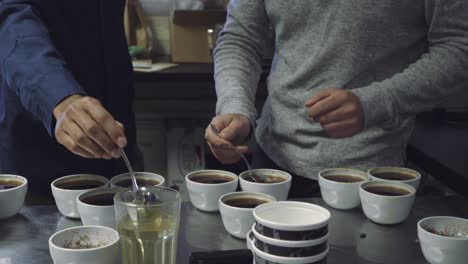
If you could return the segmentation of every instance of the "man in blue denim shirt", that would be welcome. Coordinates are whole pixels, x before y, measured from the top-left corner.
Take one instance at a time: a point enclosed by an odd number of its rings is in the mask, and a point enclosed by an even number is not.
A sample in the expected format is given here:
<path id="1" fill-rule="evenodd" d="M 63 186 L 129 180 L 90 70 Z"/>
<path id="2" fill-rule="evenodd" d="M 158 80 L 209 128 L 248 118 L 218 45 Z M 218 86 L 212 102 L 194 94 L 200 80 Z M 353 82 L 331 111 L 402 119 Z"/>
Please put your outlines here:
<path id="1" fill-rule="evenodd" d="M 0 0 L 0 172 L 27 176 L 32 189 L 49 190 L 50 181 L 60 176 L 77 173 L 91 173 L 111 176 L 123 171 L 122 161 L 117 160 L 119 156 L 118 146 L 132 148 L 135 144 L 135 127 L 132 109 L 133 90 L 131 77 L 132 69 L 123 27 L 124 0 L 105 1 L 99 0 Z"/>

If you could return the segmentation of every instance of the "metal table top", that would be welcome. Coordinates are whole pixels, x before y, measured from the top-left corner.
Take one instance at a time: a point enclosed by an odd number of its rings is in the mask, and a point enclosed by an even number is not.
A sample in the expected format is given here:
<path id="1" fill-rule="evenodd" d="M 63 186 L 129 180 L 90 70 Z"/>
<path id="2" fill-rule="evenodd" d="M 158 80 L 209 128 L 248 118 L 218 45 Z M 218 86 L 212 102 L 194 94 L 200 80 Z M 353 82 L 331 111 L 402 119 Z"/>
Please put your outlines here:
<path id="1" fill-rule="evenodd" d="M 417 221 L 425 217 L 437 215 L 447 215 L 468 218 L 468 200 L 458 197 L 417 197 L 415 205 L 409 218 L 402 224 L 390 226 L 384 226 L 376 224 L 368 220 L 360 209 L 349 211 L 341 211 L 332 209 L 324 205 L 322 199 L 306 199 L 305 201 L 321 205 L 329 209 L 332 214 L 329 226 L 330 235 L 329 239 L 330 251 L 328 257 L 328 264 L 354 263 L 365 264 L 381 264 L 390 263 L 413 264 L 428 263 L 424 258 L 418 242 L 416 225 Z M 60 214 L 55 206 L 30 206 L 22 209 L 18 215 L 7 220 L 0 221 L 0 264 L 43 264 L 52 263 L 48 248 L 48 239 L 54 232 L 69 227 L 80 225 L 81 221 L 68 219 Z M 189 203 L 183 203 L 182 207 L 178 251 L 178 264 L 188 264 L 190 252 L 239 249 L 246 249 L 245 241 L 234 238 L 225 231 L 219 213 L 205 213 L 197 210 Z"/>

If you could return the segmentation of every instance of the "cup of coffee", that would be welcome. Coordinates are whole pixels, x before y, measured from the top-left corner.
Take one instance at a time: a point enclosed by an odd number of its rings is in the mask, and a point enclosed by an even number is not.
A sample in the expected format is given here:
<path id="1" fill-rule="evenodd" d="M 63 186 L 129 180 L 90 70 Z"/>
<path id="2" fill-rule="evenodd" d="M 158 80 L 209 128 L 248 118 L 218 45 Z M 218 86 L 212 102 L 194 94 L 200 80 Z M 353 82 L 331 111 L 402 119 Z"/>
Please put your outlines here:
<path id="1" fill-rule="evenodd" d="M 255 169 L 251 171 L 245 171 L 239 175 L 240 186 L 243 191 L 264 193 L 272 196 L 276 198 L 276 200 L 281 201 L 287 200 L 288 194 L 291 186 L 292 176 L 288 173 L 283 171 L 270 169 Z M 265 181 L 257 181 L 261 178 L 253 176 L 258 180 L 254 181 L 250 176 L 251 172 L 254 176 L 257 172 L 260 173 L 266 177 Z"/>
<path id="2" fill-rule="evenodd" d="M 50 253 L 54 263 L 62 263 L 111 264 L 120 263 L 119 236 L 116 230 L 107 227 L 97 226 L 79 226 L 62 230 L 52 235 L 48 241 Z"/>
<path id="3" fill-rule="evenodd" d="M 233 192 L 222 196 L 219 200 L 219 208 L 225 229 L 233 236 L 241 239 L 245 239 L 247 234 L 255 221 L 253 214 L 254 208 L 262 204 L 276 201 L 276 199 L 269 195 L 261 193 L 243 192 Z"/>
<path id="4" fill-rule="evenodd" d="M 64 176 L 53 181 L 51 184 L 52 193 L 59 211 L 65 216 L 72 218 L 81 218 L 78 210 L 76 201 L 78 196 L 83 193 L 88 191 L 97 189 L 107 187 L 109 182 L 108 179 L 102 176 L 87 174 L 78 174 L 76 175 Z"/>
<path id="5" fill-rule="evenodd" d="M 335 168 L 320 171 L 318 177 L 321 194 L 324 201 L 331 207 L 344 210 L 356 208 L 360 205 L 359 187 L 363 182 L 368 181 L 369 177 L 366 173 L 355 169 Z"/>
<path id="6" fill-rule="evenodd" d="M 27 179 L 21 176 L 4 174 L 0 174 L 0 219 L 8 218 L 13 216 L 20 211 L 24 203 L 25 198 L 27 191 L 28 182 Z"/>
<path id="7" fill-rule="evenodd" d="M 83 225 L 87 225 L 104 226 L 116 229 L 114 206 L 114 196 L 123 189 L 115 187 L 113 188 L 103 188 L 90 191 L 80 194 L 77 198 L 77 206 Z"/>
<path id="8" fill-rule="evenodd" d="M 219 210 L 219 198 L 228 193 L 236 191 L 238 184 L 238 176 L 235 174 L 227 171 L 217 170 L 199 170 L 188 174 L 185 178 L 186 184 L 190 199 L 194 207 L 202 211 L 211 212 L 215 212 Z"/>
<path id="9" fill-rule="evenodd" d="M 408 168 L 400 167 L 376 167 L 368 170 L 368 173 L 371 180 L 387 181 L 392 182 L 400 182 L 408 184 L 412 186 L 417 190 L 419 186 L 421 179 L 421 174 L 414 170 Z"/>
<path id="10" fill-rule="evenodd" d="M 134 172 L 139 187 L 148 187 L 163 186 L 165 182 L 165 178 L 159 174 L 148 172 Z M 113 177 L 110 181 L 111 187 L 116 187 L 123 188 L 128 190 L 133 188 L 132 181 L 130 173 L 124 173 Z"/>
<path id="11" fill-rule="evenodd" d="M 415 200 L 416 192 L 414 187 L 405 183 L 384 181 L 372 181 L 361 184 L 360 189 L 360 197 L 363 210 L 368 219 L 376 223 L 383 224 L 395 224 L 403 222 L 409 215 Z"/>
<path id="12" fill-rule="evenodd" d="M 463 264 L 468 262 L 468 219 L 446 216 L 436 216 L 422 219 L 417 223 L 418 235 L 423 253 L 426 259 L 432 264 Z"/>

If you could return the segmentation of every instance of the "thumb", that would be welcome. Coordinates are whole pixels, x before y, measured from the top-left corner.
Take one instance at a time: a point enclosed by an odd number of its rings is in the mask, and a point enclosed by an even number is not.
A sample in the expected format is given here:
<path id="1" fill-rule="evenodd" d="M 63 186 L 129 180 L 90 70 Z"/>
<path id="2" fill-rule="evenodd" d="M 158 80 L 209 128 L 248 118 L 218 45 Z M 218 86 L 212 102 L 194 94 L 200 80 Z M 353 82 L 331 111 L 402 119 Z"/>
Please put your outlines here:
<path id="1" fill-rule="evenodd" d="M 239 132 L 241 128 L 241 124 L 235 120 L 232 121 L 227 127 L 220 132 L 220 137 L 230 142 L 234 141 L 238 136 Z"/>

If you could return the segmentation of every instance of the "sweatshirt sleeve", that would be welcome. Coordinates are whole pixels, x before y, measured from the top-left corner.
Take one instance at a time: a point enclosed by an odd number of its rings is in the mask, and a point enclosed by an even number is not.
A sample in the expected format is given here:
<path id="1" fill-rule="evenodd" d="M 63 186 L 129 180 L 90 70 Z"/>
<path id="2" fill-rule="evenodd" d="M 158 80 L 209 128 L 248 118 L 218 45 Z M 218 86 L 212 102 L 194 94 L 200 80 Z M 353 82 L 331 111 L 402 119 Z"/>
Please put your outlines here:
<path id="1" fill-rule="evenodd" d="M 366 87 L 352 90 L 360 99 L 364 110 L 366 127 L 377 125 L 391 126 L 399 123 L 401 116 L 409 115 L 431 109 L 448 96 L 461 92 L 468 87 L 468 1 L 425 0 L 426 23 L 428 27 L 427 38 L 430 49 L 418 60 L 402 72 L 381 82 L 373 83 Z"/>
<path id="2" fill-rule="evenodd" d="M 0 0 L 0 73 L 5 81 L 6 87 L 14 92 L 20 100 L 24 108 L 38 118 L 46 128 L 52 137 L 54 133 L 54 124 L 53 111 L 56 105 L 68 96 L 75 94 L 85 94 L 71 73 L 67 68 L 64 60 L 54 46 L 48 32 L 36 10 L 34 5 L 40 5 L 41 1 L 29 0 Z"/>
<path id="3" fill-rule="evenodd" d="M 248 117 L 253 124 L 256 118 L 255 100 L 255 96 L 261 72 L 261 64 L 262 52 L 264 45 L 264 40 L 268 35 L 269 24 L 265 8 L 264 0 L 231 0 L 228 9 L 227 21 L 219 37 L 216 48 L 214 52 L 215 70 L 215 80 L 217 96 L 218 100 L 216 110 L 216 114 L 240 114 Z"/>

